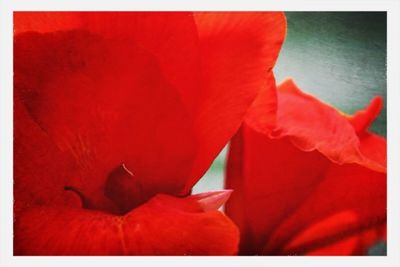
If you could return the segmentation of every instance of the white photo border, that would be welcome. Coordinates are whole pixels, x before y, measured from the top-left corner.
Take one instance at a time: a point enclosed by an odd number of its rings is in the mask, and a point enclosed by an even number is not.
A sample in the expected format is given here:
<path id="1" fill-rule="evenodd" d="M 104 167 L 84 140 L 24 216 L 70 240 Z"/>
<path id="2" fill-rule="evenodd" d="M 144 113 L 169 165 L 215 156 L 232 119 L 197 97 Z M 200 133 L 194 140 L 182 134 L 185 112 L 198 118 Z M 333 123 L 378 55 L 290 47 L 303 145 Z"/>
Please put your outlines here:
<path id="1" fill-rule="evenodd" d="M 203 267 L 208 264 L 216 266 L 269 266 L 346 267 L 367 266 L 391 267 L 400 266 L 400 121 L 398 117 L 400 110 L 400 82 L 400 26 L 400 0 L 373 0 L 368 1 L 356 0 L 281 0 L 277 1 L 257 0 L 203 0 L 199 1 L 163 0 L 138 1 L 134 0 L 29 0 L 0 0 L 0 136 L 0 266 L 9 267 L 49 267 L 94 266 L 98 267 L 153 266 L 189 267 L 194 266 Z M 388 235 L 387 256 L 311 257 L 266 256 L 250 257 L 246 256 L 234 257 L 170 257 L 138 256 L 110 257 L 106 256 L 96 257 L 72 257 L 13 256 L 13 139 L 12 126 L 13 88 L 13 11 L 57 11 L 59 10 L 68 11 L 174 11 L 178 10 L 187 11 L 229 11 L 254 11 L 258 10 L 269 11 L 387 11 L 387 129 L 388 151 Z"/>

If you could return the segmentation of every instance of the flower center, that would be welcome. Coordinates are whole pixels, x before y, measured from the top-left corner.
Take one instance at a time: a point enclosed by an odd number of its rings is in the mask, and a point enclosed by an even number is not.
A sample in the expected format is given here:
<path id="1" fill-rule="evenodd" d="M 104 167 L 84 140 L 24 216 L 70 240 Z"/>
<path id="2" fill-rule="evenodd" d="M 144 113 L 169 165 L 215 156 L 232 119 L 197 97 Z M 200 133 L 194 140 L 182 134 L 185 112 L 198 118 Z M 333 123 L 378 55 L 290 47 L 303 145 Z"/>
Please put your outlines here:
<path id="1" fill-rule="evenodd" d="M 72 186 L 65 186 L 64 190 L 73 192 L 73 193 L 77 194 L 81 201 L 83 209 L 102 210 L 111 213 L 121 215 L 125 214 L 134 208 L 144 203 L 152 196 L 146 195 L 139 180 L 134 175 L 123 163 L 110 172 L 107 178 L 101 195 L 97 197 L 85 195 L 80 189 Z"/>

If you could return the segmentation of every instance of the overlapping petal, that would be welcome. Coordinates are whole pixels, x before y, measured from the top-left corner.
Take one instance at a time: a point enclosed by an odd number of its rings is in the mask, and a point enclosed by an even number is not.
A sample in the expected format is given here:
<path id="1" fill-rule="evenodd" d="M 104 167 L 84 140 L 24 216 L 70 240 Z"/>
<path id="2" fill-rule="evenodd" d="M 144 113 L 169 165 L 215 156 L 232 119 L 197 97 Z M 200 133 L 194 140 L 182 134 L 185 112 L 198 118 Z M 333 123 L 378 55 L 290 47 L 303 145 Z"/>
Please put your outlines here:
<path id="1" fill-rule="evenodd" d="M 368 132 L 363 127 L 363 134 L 357 132 L 348 116 L 300 91 L 292 81 L 287 81 L 278 87 L 278 101 L 277 124 L 275 129 L 263 128 L 263 107 L 260 103 L 247 118 L 245 123 L 233 140 L 230 149 L 227 173 L 227 187 L 235 190 L 227 204 L 227 213 L 237 223 L 241 230 L 241 253 L 248 254 L 319 255 L 364 254 L 369 245 L 381 238 L 385 238 L 386 210 L 386 140 Z M 375 112 L 362 112 L 365 122 L 377 116 Z M 379 100 L 375 100 L 367 110 L 374 110 Z"/>
<path id="2" fill-rule="evenodd" d="M 15 255 L 232 255 L 237 253 L 239 238 L 238 230 L 231 220 L 217 210 L 230 197 L 230 190 L 204 193 L 183 198 L 176 198 L 166 195 L 157 195 L 148 202 L 124 215 L 117 215 L 109 212 L 118 212 L 112 202 L 107 198 L 96 201 L 96 209 L 83 209 L 79 198 L 76 194 L 64 190 L 65 184 L 73 181 L 80 168 L 68 153 L 64 153 L 51 143 L 48 137 L 32 120 L 17 97 L 14 108 L 18 118 L 15 124 L 14 141 L 20 144 L 15 152 L 15 157 L 19 160 L 14 165 L 15 179 L 14 195 L 15 199 L 14 251 Z"/>
<path id="3" fill-rule="evenodd" d="M 274 95 L 268 84 L 273 80 L 270 70 L 274 64 L 285 34 L 285 19 L 282 13 L 251 13 L 123 12 L 16 12 L 15 17 L 14 68 L 15 104 L 15 145 L 16 254 L 94 255 L 113 254 L 232 254 L 236 252 L 237 232 L 232 222 L 219 212 L 210 210 L 227 200 L 227 195 L 205 195 L 180 200 L 158 195 L 162 193 L 181 197 L 186 196 L 242 122 L 245 112 L 261 90 Z M 74 239 L 83 232 L 101 231 L 96 240 Z M 205 210 L 192 214 L 193 209 L 182 208 L 180 203 L 195 202 Z M 150 227 L 137 233 L 133 225 L 145 225 Z M 126 224 L 124 238 L 120 237 L 121 221 Z M 69 231 L 60 232 L 60 227 L 67 222 Z M 275 112 L 275 103 L 272 97 L 271 110 Z M 212 196 L 212 200 L 204 201 L 204 196 Z M 183 229 L 182 236 L 172 236 Z M 100 245 L 104 241 L 110 242 L 110 246 Z M 146 235 L 147 241 L 139 243 Z"/>
<path id="4" fill-rule="evenodd" d="M 196 177 L 201 177 L 218 153 L 237 130 L 242 122 L 246 112 L 258 94 L 262 91 L 268 95 L 268 112 L 274 114 L 276 109 L 275 91 L 271 86 L 274 82 L 272 70 L 283 42 L 286 32 L 286 22 L 284 14 L 280 12 L 202 12 L 193 14 L 198 29 L 201 60 L 202 76 L 204 82 L 202 90 L 194 98 L 199 100 L 196 109 L 195 129 L 199 146 L 199 150 L 191 174 L 192 178 L 187 189 L 196 182 Z"/>
<path id="5" fill-rule="evenodd" d="M 65 204 L 69 202 L 65 197 L 63 188 L 66 182 L 74 176 L 74 163 L 73 159 L 59 151 L 59 149 L 55 146 L 44 132 L 32 121 L 30 116 L 17 97 L 14 102 L 14 110 L 18 117 L 15 121 L 14 126 L 14 143 L 19 145 L 14 146 L 14 182 L 15 208 L 16 214 L 20 210 L 33 205 L 39 205 L 44 203 Z M 70 172 L 59 172 L 64 169 L 68 169 Z M 52 176 L 54 179 L 47 179 Z"/>
<path id="6" fill-rule="evenodd" d="M 86 191 L 97 191 L 111 170 L 123 163 L 131 171 L 150 195 L 160 192 L 185 196 L 209 166 L 214 158 L 238 128 L 247 109 L 260 90 L 266 87 L 269 81 L 268 73 L 275 62 L 285 34 L 285 19 L 283 13 L 240 13 L 128 12 L 61 13 L 57 12 L 23 12 L 15 14 L 15 30 L 17 34 L 15 49 L 16 89 L 35 120 L 62 150 L 70 150 L 85 169 Z M 27 31 L 35 31 L 42 34 L 24 33 Z"/>
<path id="7" fill-rule="evenodd" d="M 237 252 L 239 235 L 237 227 L 224 215 L 213 208 L 214 200 L 206 200 L 216 195 L 224 195 L 224 191 L 205 195 L 196 195 L 185 198 L 177 198 L 166 195 L 157 195 L 145 204 L 123 216 L 116 216 L 98 211 L 93 211 L 74 208 L 44 207 L 35 207 L 24 212 L 16 219 L 15 245 L 15 255 L 154 255 L 233 255 Z M 211 202 L 211 208 L 203 202 Z"/>
<path id="8" fill-rule="evenodd" d="M 176 194 L 181 189 L 188 174 L 188 163 L 195 153 L 193 134 L 189 124 L 190 120 L 177 93 L 163 76 L 155 59 L 142 48 L 121 42 L 107 39 L 97 35 L 82 31 L 69 31 L 41 35 L 33 33 L 24 34 L 17 38 L 15 45 L 15 85 L 17 92 L 35 121 L 52 139 L 60 150 L 69 152 L 74 158 L 80 168 L 80 175 L 81 184 L 69 184 L 80 188 L 88 194 L 102 193 L 108 174 L 124 163 L 139 181 L 146 199 L 157 192 Z"/>

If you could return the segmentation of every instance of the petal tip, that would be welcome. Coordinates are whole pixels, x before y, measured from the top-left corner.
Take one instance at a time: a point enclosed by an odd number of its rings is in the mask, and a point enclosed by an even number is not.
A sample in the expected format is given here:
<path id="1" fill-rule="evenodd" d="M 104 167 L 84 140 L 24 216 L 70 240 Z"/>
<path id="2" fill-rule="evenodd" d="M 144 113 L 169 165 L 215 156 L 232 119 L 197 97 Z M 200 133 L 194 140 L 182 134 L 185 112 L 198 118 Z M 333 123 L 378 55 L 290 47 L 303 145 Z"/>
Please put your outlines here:
<path id="1" fill-rule="evenodd" d="M 361 134 L 368 130 L 368 129 L 379 115 L 382 109 L 383 105 L 383 97 L 381 96 L 375 96 L 365 108 L 354 113 L 349 119 L 355 130 L 358 134 Z"/>
<path id="2" fill-rule="evenodd" d="M 221 190 L 203 193 L 197 194 L 192 196 L 196 201 L 201 206 L 204 211 L 217 210 L 228 200 L 233 191 L 234 190 L 228 189 L 224 190 Z"/>
<path id="3" fill-rule="evenodd" d="M 300 88 L 297 85 L 292 77 L 287 77 L 277 85 L 277 90 L 281 92 L 301 92 Z"/>

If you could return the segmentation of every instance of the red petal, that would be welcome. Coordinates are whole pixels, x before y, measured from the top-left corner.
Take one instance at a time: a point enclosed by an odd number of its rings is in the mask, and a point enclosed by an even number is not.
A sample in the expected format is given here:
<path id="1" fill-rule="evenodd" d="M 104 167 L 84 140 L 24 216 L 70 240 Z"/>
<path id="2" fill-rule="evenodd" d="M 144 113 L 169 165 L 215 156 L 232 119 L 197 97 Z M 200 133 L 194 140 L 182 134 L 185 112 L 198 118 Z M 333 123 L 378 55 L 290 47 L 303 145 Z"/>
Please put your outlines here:
<path id="1" fill-rule="evenodd" d="M 333 255 L 343 256 L 350 255 L 365 255 L 368 249 L 372 246 L 377 244 L 377 240 L 381 241 L 385 240 L 386 236 L 385 232 L 386 230 L 386 225 L 381 225 L 383 226 L 379 227 L 357 233 L 341 240 L 335 243 L 330 244 L 324 247 L 319 248 L 308 252 L 306 255 L 314 256 Z"/>
<path id="2" fill-rule="evenodd" d="M 296 147 L 286 138 L 279 140 L 272 140 L 263 134 L 252 130 L 249 126 L 244 126 L 241 131 L 232 141 L 228 158 L 226 187 L 234 190 L 231 197 L 226 205 L 226 212 L 241 229 L 241 253 L 246 254 L 260 253 L 268 237 L 272 235 L 275 228 L 285 220 L 287 216 L 298 208 L 307 196 L 311 194 L 329 164 L 328 160 L 318 152 L 303 152 Z"/>
<path id="3" fill-rule="evenodd" d="M 273 85 L 272 70 L 285 36 L 286 30 L 285 15 L 281 12 L 201 12 L 195 14 L 195 21 L 198 28 L 201 58 L 202 75 L 204 87 L 198 94 L 191 96 L 198 100 L 195 128 L 198 137 L 199 149 L 191 177 L 193 177 L 187 188 L 188 190 L 197 181 L 197 177 L 201 177 L 219 152 L 238 129 L 248 108 L 259 92 L 265 90 L 270 102 L 270 112 L 274 113 L 276 104 L 275 97 L 275 90 L 269 86 Z"/>
<path id="4" fill-rule="evenodd" d="M 85 30 L 98 34 L 104 37 L 122 41 L 135 47 L 139 46 L 143 48 L 155 57 L 166 79 L 182 94 L 182 98 L 188 98 L 192 94 L 200 90 L 199 48 L 197 31 L 192 14 L 187 12 L 16 12 L 14 17 L 15 25 L 15 33 L 19 33 L 28 31 L 47 32 L 52 32 L 62 30 L 72 30 L 74 29 Z M 191 108 L 191 103 L 187 103 L 187 108 Z"/>
<path id="5" fill-rule="evenodd" d="M 237 252 L 238 238 L 238 231 L 236 227 L 228 218 L 218 211 L 203 211 L 202 207 L 191 197 L 181 199 L 163 195 L 158 195 L 147 203 L 124 216 L 114 216 L 99 212 L 79 209 L 58 208 L 33 208 L 17 217 L 15 228 L 15 255 L 22 255 L 232 255 Z"/>
<path id="6" fill-rule="evenodd" d="M 369 132 L 365 132 L 360 138 L 360 150 L 364 156 L 374 163 L 379 166 L 381 166 L 376 169 L 386 173 L 387 159 L 387 142 L 385 138 Z"/>
<path id="7" fill-rule="evenodd" d="M 291 82 L 287 82 L 282 85 L 278 94 L 278 108 L 277 129 L 263 128 L 262 118 L 263 102 L 258 99 L 259 105 L 247 116 L 245 124 L 231 143 L 227 169 L 227 187 L 235 190 L 226 206 L 227 213 L 238 225 L 241 230 L 241 253 L 246 254 L 264 253 L 269 254 L 316 254 L 321 253 L 332 254 L 349 253 L 358 254 L 365 253 L 367 245 L 379 239 L 383 235 L 376 235 L 367 242 L 361 242 L 366 233 L 382 227 L 386 221 L 386 173 L 383 165 L 386 159 L 386 144 L 383 138 L 375 136 L 357 136 L 351 124 L 336 110 L 303 93 Z M 350 212 L 356 216 L 357 223 L 340 225 L 344 221 L 334 219 L 323 222 L 329 217 L 344 212 Z M 331 231 L 320 230 L 325 225 L 330 225 Z"/>
<path id="8" fill-rule="evenodd" d="M 381 96 L 375 96 L 371 101 L 371 102 L 368 107 L 367 107 L 363 110 L 358 111 L 353 115 L 349 117 L 349 119 L 357 133 L 361 134 L 365 132 L 366 132 L 369 127 L 378 116 L 382 108 L 383 102 L 382 104 L 383 100 Z"/>
<path id="9" fill-rule="evenodd" d="M 367 253 L 366 249 L 373 245 L 377 240 L 382 239 L 382 231 L 379 227 L 368 230 L 362 230 L 353 232 L 349 232 L 349 229 L 355 229 L 359 227 L 359 220 L 354 212 L 348 211 L 344 211 L 333 215 L 314 224 L 304 230 L 294 238 L 285 246 L 284 251 L 288 251 L 285 253 L 297 253 L 293 251 L 299 252 L 298 248 L 303 248 L 302 254 L 308 246 L 313 249 L 305 253 L 307 255 L 321 255 L 340 255 L 344 256 L 353 254 L 364 255 Z M 315 249 L 317 243 L 319 243 L 319 247 Z"/>
<path id="10" fill-rule="evenodd" d="M 297 210 L 288 217 L 279 227 L 270 238 L 266 246 L 266 251 L 270 251 L 280 244 L 285 243 L 294 238 L 298 235 L 299 231 L 303 231 L 312 225 L 321 221 L 325 218 L 341 212 L 348 211 L 352 212 L 356 216 L 356 220 L 353 224 L 343 225 L 344 229 L 338 231 L 334 228 L 330 226 L 330 231 L 326 231 L 322 234 L 314 236 L 315 240 L 302 244 L 297 247 L 287 248 L 282 251 L 282 253 L 306 253 L 327 244 L 353 236 L 360 238 L 365 231 L 379 228 L 386 223 L 386 175 L 381 173 L 371 171 L 360 166 L 354 165 L 349 165 L 339 166 L 333 165 L 326 173 L 323 179 L 318 185 L 313 188 L 314 192 L 308 196 L 308 197 Z M 356 247 L 348 254 L 366 254 L 369 244 L 361 248 Z M 374 241 L 382 239 L 382 236 L 378 236 Z M 333 251 L 328 255 L 334 255 Z M 339 222 L 344 223 L 342 218 Z"/>
<path id="11" fill-rule="evenodd" d="M 267 76 L 268 82 L 268 87 L 264 90 L 261 91 L 255 100 L 250 107 L 246 114 L 245 120 L 247 124 L 251 125 L 256 130 L 262 132 L 269 132 L 276 127 L 277 119 L 277 104 L 276 97 L 277 99 L 275 79 L 272 72 Z"/>
<path id="12" fill-rule="evenodd" d="M 373 161 L 381 165 L 382 170 L 386 171 L 386 164 L 387 166 L 386 157 L 387 159 L 386 150 L 386 140 L 385 138 L 372 133 L 368 131 L 369 127 L 378 116 L 382 108 L 382 97 L 377 96 L 373 98 L 369 105 L 365 109 L 358 111 L 353 115 L 347 117 L 355 129 L 360 139 L 360 149 L 363 155 Z"/>
<path id="13" fill-rule="evenodd" d="M 289 137 L 294 145 L 304 151 L 311 151 L 316 150 L 323 154 L 331 160 L 339 164 L 350 163 L 357 163 L 378 171 L 385 171 L 384 167 L 380 164 L 362 153 L 361 154 L 360 140 L 362 137 L 357 136 L 356 132 L 343 113 L 313 97 L 301 91 L 291 79 L 287 79 L 278 88 L 278 102 L 279 107 L 277 115 L 278 127 L 272 132 L 269 126 L 262 129 L 263 121 L 267 115 L 262 115 L 264 109 L 268 107 L 268 103 L 262 103 L 264 99 L 257 99 L 260 103 L 258 108 L 253 111 L 247 116 L 246 121 L 253 129 L 266 134 L 273 138 Z M 369 111 L 377 110 L 377 104 L 379 107 L 379 101 L 374 101 Z M 377 117 L 375 114 L 368 119 Z"/>
<path id="14" fill-rule="evenodd" d="M 334 214 L 327 218 L 319 221 L 304 230 L 294 238 L 285 246 L 284 251 L 292 251 L 301 246 L 313 245 L 320 240 L 322 235 L 324 241 L 330 235 L 335 237 L 335 234 L 340 236 L 341 233 L 345 231 L 350 227 L 356 227 L 358 220 L 357 215 L 353 212 L 349 211 L 345 211 L 340 213 Z M 339 255 L 351 255 L 357 244 L 357 237 L 352 237 L 346 239 L 340 238 L 339 242 L 329 245 L 327 250 L 326 246 L 317 250 L 317 253 L 324 253 L 330 255 L 337 253 Z M 313 251 L 312 253 L 307 253 L 307 255 L 313 255 L 317 254 Z"/>
<path id="15" fill-rule="evenodd" d="M 102 193 L 105 180 L 112 170 L 123 164 L 140 180 L 143 191 L 149 196 L 157 192 L 177 193 L 184 186 L 190 167 L 189 163 L 195 154 L 193 135 L 188 115 L 179 95 L 163 77 L 153 56 L 140 48 L 123 42 L 110 40 L 82 31 L 71 31 L 48 34 L 24 34 L 15 40 L 15 87 L 33 117 L 55 142 L 60 149 L 72 153 L 79 167 L 79 184 L 73 184 L 88 195 Z M 60 171 L 68 172 L 69 168 Z"/>
<path id="16" fill-rule="evenodd" d="M 25 32 L 32 31 L 43 33 L 64 30 L 68 30 L 76 28 L 79 28 L 82 23 L 78 12 L 14 12 L 14 34 L 17 34 Z"/>
<path id="17" fill-rule="evenodd" d="M 16 97 L 14 103 L 14 143 L 19 145 L 14 146 L 14 192 L 15 210 L 18 214 L 19 210 L 34 205 L 47 204 L 51 203 L 55 205 L 64 205 L 68 203 L 78 205 L 80 204 L 77 198 L 75 203 L 69 194 L 65 194 L 64 187 L 67 181 L 73 180 L 76 167 L 73 160 L 69 155 L 58 150 L 48 137 L 33 121 L 18 97 Z M 68 173 L 60 170 L 70 170 Z"/>
<path id="18" fill-rule="evenodd" d="M 359 140 L 353 128 L 343 116 L 335 109 L 323 103 L 317 99 L 300 91 L 300 89 L 296 86 L 292 80 L 286 80 L 283 84 L 279 86 L 278 97 L 279 104 L 278 115 L 279 134 L 277 138 L 285 136 L 289 136 L 294 144 L 304 151 L 308 151 L 317 150 L 333 161 L 340 164 L 358 162 L 364 161 L 359 150 Z"/>
<path id="19" fill-rule="evenodd" d="M 89 195 L 99 191 L 110 171 L 123 164 L 140 180 L 146 194 L 150 196 L 158 192 L 184 195 L 203 174 L 219 151 L 238 128 L 245 112 L 257 94 L 270 80 L 268 72 L 274 64 L 285 33 L 285 21 L 283 13 L 217 13 L 195 14 L 195 22 L 191 13 L 176 12 L 86 13 L 16 13 L 15 20 L 16 33 L 32 30 L 52 33 L 41 35 L 30 34 L 18 35 L 15 45 L 15 59 L 16 87 L 35 120 L 56 142 L 63 151 L 70 151 L 81 165 L 81 188 Z M 80 29 L 76 31 L 53 32 L 58 28 L 49 25 L 61 25 L 59 30 Z"/>

